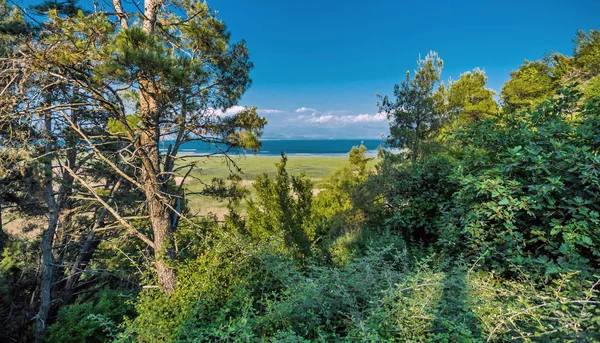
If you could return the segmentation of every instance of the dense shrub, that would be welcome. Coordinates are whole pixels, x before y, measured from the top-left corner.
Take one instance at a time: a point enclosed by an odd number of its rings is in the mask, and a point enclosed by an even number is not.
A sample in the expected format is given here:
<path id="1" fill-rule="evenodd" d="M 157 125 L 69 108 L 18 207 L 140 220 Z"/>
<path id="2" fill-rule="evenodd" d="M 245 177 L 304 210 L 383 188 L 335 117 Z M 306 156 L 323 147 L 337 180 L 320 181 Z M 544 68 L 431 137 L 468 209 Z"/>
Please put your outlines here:
<path id="1" fill-rule="evenodd" d="M 571 270 L 591 272 L 597 268 L 600 254 L 600 233 L 597 229 L 600 223 L 600 160 L 593 146 L 598 136 L 598 127 L 589 123 L 597 123 L 600 106 L 598 100 L 579 105 L 580 94 L 572 88 L 560 90 L 557 98 L 547 101 L 532 111 L 506 115 L 502 118 L 478 123 L 456 137 L 466 150 L 452 177 L 460 186 L 453 196 L 452 209 L 446 213 L 444 230 L 458 232 L 464 237 L 468 253 L 476 256 L 484 255 L 490 259 L 492 268 L 500 270 L 513 269 L 511 265 L 525 266 L 529 272 L 547 274 Z"/>
<path id="2" fill-rule="evenodd" d="M 451 158 L 443 155 L 437 155 L 410 164 L 404 163 L 399 165 L 395 177 L 394 187 L 389 200 L 393 208 L 393 214 L 387 221 L 387 225 L 400 232 L 408 240 L 416 240 L 428 243 L 436 243 L 444 233 L 440 231 L 440 221 L 441 215 L 446 209 L 457 186 L 450 176 L 454 166 Z"/>
<path id="3" fill-rule="evenodd" d="M 346 336 L 353 325 L 353 320 L 360 320 L 362 312 L 374 305 L 380 293 L 399 282 L 411 263 L 403 241 L 395 235 L 388 235 L 369 241 L 367 250 L 343 268 L 327 266 L 312 266 L 303 273 L 297 264 L 276 247 L 250 245 L 232 238 L 206 246 L 206 253 L 182 267 L 178 277 L 178 288 L 171 296 L 152 290 L 142 292 L 136 308 L 140 315 L 125 324 L 125 333 L 120 335 L 120 341 L 160 342 L 164 341 L 199 342 L 230 341 L 258 341 L 268 338 L 274 341 L 296 338 L 309 339 L 332 339 Z"/>
<path id="4" fill-rule="evenodd" d="M 97 293 L 95 298 L 87 301 L 66 306 L 59 311 L 57 321 L 49 327 L 46 333 L 46 342 L 63 342 L 67 343 L 72 342 L 105 342 L 116 337 L 120 330 L 119 325 L 127 315 L 133 315 L 132 295 L 124 294 L 109 290 L 105 290 Z"/>
<path id="5" fill-rule="evenodd" d="M 382 176 L 367 166 L 373 158 L 367 157 L 365 145 L 354 146 L 349 154 L 349 165 L 333 173 L 317 185 L 318 193 L 314 199 L 312 205 L 311 223 L 314 227 L 315 239 L 317 247 L 326 261 L 339 265 L 343 265 L 350 261 L 352 252 L 357 250 L 364 242 L 364 238 L 369 234 L 380 230 L 386 215 L 384 211 L 381 182 Z"/>
<path id="6" fill-rule="evenodd" d="M 194 257 L 185 260 L 178 268 L 177 283 L 177 289 L 173 294 L 168 295 L 154 288 L 147 288 L 142 291 L 136 305 L 137 316 L 125 322 L 125 332 L 121 334 L 119 340 L 125 342 L 133 341 L 142 342 L 163 342 L 175 339 L 184 324 L 193 318 L 195 314 L 206 310 L 206 314 L 196 317 L 201 323 L 213 321 L 212 313 L 225 306 L 234 293 L 238 292 L 238 287 L 246 282 L 254 281 L 261 282 L 269 282 L 265 275 L 255 278 L 253 256 L 257 256 L 256 247 L 246 239 L 237 235 L 225 233 L 219 234 L 215 233 L 206 235 L 203 240 L 196 242 Z M 242 309 L 229 306 L 229 310 L 237 311 Z"/>
<path id="7" fill-rule="evenodd" d="M 479 271 L 467 273 L 469 304 L 482 329 L 482 338 L 492 342 L 520 341 L 527 342 L 600 342 L 600 299 L 598 295 L 600 279 L 583 279 L 575 273 L 561 274 L 549 281 L 541 283 L 534 278 L 523 274 L 512 280 L 503 279 L 492 273 Z"/>

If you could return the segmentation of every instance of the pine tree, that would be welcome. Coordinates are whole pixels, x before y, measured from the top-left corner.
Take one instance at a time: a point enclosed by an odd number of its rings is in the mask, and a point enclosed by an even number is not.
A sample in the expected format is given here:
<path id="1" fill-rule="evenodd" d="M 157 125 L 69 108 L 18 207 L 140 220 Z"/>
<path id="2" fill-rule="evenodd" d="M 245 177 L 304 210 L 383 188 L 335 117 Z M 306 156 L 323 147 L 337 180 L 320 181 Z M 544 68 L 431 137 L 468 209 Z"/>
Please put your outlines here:
<path id="1" fill-rule="evenodd" d="M 444 115 L 443 110 L 443 97 L 444 89 L 443 85 L 438 87 L 443 66 L 443 62 L 439 57 L 437 53 L 432 51 L 423 59 L 418 59 L 418 67 L 412 80 L 409 72 L 406 73 L 406 79 L 394 87 L 394 99 L 390 99 L 388 96 L 380 97 L 379 111 L 386 114 L 390 122 L 390 133 L 387 142 L 390 147 L 403 149 L 413 162 L 425 152 L 425 143 L 436 135 L 441 127 Z"/>

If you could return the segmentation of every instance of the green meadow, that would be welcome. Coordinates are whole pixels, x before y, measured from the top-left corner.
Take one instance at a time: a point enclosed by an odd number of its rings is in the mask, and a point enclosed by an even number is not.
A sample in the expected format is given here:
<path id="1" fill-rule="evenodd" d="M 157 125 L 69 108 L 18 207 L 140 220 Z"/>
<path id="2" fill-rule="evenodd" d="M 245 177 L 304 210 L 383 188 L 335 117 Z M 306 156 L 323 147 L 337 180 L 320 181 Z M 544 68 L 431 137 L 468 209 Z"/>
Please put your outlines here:
<path id="1" fill-rule="evenodd" d="M 192 213 L 201 215 L 214 214 L 221 218 L 226 212 L 226 202 L 210 197 L 193 193 L 201 191 L 206 183 L 210 183 L 213 178 L 226 179 L 236 170 L 233 163 L 242 170 L 240 174 L 242 179 L 241 184 L 249 188 L 252 194 L 252 182 L 259 176 L 265 173 L 273 177 L 276 173 L 276 165 L 282 157 L 276 156 L 265 156 L 244 155 L 240 156 L 231 156 L 232 161 L 228 161 L 225 157 L 219 156 L 204 157 L 194 156 L 181 157 L 178 165 L 184 165 L 195 162 L 197 166 L 186 179 L 185 186 L 188 193 L 188 206 Z M 348 156 L 327 156 L 317 155 L 305 156 L 294 155 L 288 156 L 287 169 L 288 173 L 292 175 L 304 173 L 315 183 L 315 187 L 331 173 L 342 168 L 348 164 Z M 179 177 L 184 175 L 187 170 L 180 170 Z M 240 210 L 244 210 L 245 206 L 243 202 Z M 371 160 L 371 164 L 376 163 Z"/>

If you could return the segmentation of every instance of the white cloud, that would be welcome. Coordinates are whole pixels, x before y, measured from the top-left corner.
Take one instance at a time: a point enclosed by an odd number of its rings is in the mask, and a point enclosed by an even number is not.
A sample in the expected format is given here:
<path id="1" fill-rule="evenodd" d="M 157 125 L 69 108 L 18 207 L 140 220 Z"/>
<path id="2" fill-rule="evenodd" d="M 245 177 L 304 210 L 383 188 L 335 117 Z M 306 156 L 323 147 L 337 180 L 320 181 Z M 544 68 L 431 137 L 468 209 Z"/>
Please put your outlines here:
<path id="1" fill-rule="evenodd" d="M 352 112 L 349 111 L 347 110 L 329 110 L 324 113 L 327 115 L 346 115 Z"/>
<path id="2" fill-rule="evenodd" d="M 369 114 L 347 115 L 340 116 L 330 115 L 325 115 L 317 116 L 313 114 L 312 116 L 307 116 L 303 115 L 298 117 L 297 120 L 304 121 L 308 123 L 321 124 L 327 123 L 346 124 L 356 124 L 381 123 L 387 121 L 387 116 L 383 113 L 377 113 L 375 114 Z"/>
<path id="3" fill-rule="evenodd" d="M 311 112 L 316 112 L 314 113 L 318 112 L 314 109 L 305 107 L 303 107 L 296 109 L 295 112 L 298 113 Z"/>
<path id="4" fill-rule="evenodd" d="M 261 114 L 276 114 L 283 113 L 285 112 L 281 110 L 271 109 L 258 109 L 257 112 Z"/>
<path id="5" fill-rule="evenodd" d="M 308 117 L 307 122 L 312 123 L 326 123 L 330 121 L 335 118 L 334 116 L 330 115 L 326 115 L 322 116 L 314 116 Z"/>
<path id="6" fill-rule="evenodd" d="M 386 114 L 382 113 L 372 114 L 360 114 L 353 116 L 344 116 L 340 117 L 341 120 L 345 122 L 354 123 L 369 123 L 384 122 L 388 119 L 387 118 Z"/>
<path id="7" fill-rule="evenodd" d="M 223 111 L 220 109 L 209 108 L 208 111 L 210 114 L 212 111 L 212 114 L 219 117 L 235 115 L 245 109 L 245 107 L 243 106 L 235 105 L 225 111 Z"/>

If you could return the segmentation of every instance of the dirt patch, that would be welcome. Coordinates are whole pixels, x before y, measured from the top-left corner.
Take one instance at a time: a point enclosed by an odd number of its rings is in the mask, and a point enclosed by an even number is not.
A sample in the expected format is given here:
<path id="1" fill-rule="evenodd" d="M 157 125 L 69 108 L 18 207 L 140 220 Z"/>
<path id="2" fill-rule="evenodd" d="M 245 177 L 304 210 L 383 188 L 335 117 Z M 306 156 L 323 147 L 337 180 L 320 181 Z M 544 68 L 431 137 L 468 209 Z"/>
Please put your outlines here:
<path id="1" fill-rule="evenodd" d="M 47 224 L 47 219 L 41 215 L 40 217 L 26 218 L 16 218 L 9 220 L 5 223 L 4 223 L 3 227 L 7 234 L 16 237 L 21 237 L 29 239 L 33 239 L 39 236 L 45 228 Z"/>
<path id="2" fill-rule="evenodd" d="M 246 187 L 251 186 L 254 182 L 254 180 L 241 180 L 240 182 L 239 180 L 239 185 Z"/>

